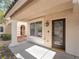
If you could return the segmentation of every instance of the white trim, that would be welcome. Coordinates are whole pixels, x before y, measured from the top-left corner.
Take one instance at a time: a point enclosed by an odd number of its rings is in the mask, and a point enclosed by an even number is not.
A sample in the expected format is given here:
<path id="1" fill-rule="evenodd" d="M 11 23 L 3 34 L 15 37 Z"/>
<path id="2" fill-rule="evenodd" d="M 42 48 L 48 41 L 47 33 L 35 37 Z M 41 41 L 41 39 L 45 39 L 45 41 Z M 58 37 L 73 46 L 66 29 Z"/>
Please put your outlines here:
<path id="1" fill-rule="evenodd" d="M 33 37 L 42 38 L 43 36 L 43 34 L 44 30 L 43 32 L 44 28 L 43 30 L 44 26 L 43 18 L 39 18 L 34 20 L 29 21 L 29 27 L 31 23 L 33 23 L 37 22 L 42 21 L 42 37 L 32 36 L 30 37 Z M 29 28 L 29 33 L 30 31 L 30 26 Z M 29 35 L 30 36 L 30 32 Z"/>
<path id="2" fill-rule="evenodd" d="M 17 2 L 13 7 L 7 14 L 5 17 L 9 17 L 17 10 L 25 3 L 29 0 L 18 0 Z"/>
<path id="3" fill-rule="evenodd" d="M 28 22 L 29 26 L 28 25 L 29 30 L 28 28 L 29 32 L 28 30 L 29 34 L 28 33 L 29 37 L 30 38 L 32 39 L 30 40 L 38 44 L 43 45 L 44 45 L 44 18 L 37 18 L 39 19 L 35 19 Z M 42 37 L 30 36 L 30 27 L 30 23 L 38 22 L 41 21 L 42 21 Z"/>

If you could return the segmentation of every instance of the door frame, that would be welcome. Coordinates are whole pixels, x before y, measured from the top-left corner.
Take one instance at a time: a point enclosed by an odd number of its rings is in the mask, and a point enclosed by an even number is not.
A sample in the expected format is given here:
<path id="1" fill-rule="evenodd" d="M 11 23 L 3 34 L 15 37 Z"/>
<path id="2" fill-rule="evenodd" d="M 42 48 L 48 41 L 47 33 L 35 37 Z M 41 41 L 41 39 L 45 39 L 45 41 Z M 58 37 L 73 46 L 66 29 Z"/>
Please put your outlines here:
<path id="1" fill-rule="evenodd" d="M 58 21 L 63 21 L 64 25 L 63 23 L 63 34 L 64 32 L 63 37 L 64 41 L 63 39 L 64 45 L 63 49 L 65 52 L 66 45 L 66 41 L 65 40 L 66 34 L 65 36 L 66 32 L 66 18 L 60 18 L 62 19 L 58 19 L 52 20 L 52 48 L 55 48 L 53 46 L 53 42 L 54 36 L 53 38 L 54 34 L 54 26 L 53 22 Z"/>

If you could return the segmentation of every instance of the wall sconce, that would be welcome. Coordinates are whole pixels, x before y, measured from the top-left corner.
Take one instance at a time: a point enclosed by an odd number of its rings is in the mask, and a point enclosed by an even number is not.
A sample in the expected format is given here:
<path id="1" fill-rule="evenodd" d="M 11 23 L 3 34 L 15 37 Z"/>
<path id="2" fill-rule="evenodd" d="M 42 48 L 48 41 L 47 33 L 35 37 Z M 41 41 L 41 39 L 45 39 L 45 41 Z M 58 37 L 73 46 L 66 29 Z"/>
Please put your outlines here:
<path id="1" fill-rule="evenodd" d="M 47 20 L 45 24 L 46 26 L 47 28 L 49 26 L 49 22 Z"/>

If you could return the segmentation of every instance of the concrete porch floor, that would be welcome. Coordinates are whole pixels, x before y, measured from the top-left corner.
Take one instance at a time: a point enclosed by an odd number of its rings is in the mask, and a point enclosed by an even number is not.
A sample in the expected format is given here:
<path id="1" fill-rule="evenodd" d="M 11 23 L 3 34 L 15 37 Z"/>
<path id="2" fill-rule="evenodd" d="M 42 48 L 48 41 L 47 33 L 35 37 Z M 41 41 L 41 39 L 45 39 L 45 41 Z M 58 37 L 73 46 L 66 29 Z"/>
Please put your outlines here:
<path id="1" fill-rule="evenodd" d="M 37 59 L 28 53 L 24 51 L 26 50 L 24 49 L 26 49 L 34 45 L 37 45 L 35 44 L 34 44 L 26 42 L 27 43 L 24 43 L 20 45 L 14 47 L 10 47 L 10 48 L 14 54 L 20 53 L 25 59 Z M 54 50 L 54 49 L 52 50 L 56 52 L 56 54 L 54 58 L 55 59 L 79 59 L 79 57 L 74 56 L 66 53 L 62 51 L 58 51 Z"/>
<path id="2" fill-rule="evenodd" d="M 53 58 L 56 59 L 79 59 L 79 57 L 78 57 L 68 54 L 64 52 L 58 52 L 57 50 L 57 53 L 55 57 Z"/>

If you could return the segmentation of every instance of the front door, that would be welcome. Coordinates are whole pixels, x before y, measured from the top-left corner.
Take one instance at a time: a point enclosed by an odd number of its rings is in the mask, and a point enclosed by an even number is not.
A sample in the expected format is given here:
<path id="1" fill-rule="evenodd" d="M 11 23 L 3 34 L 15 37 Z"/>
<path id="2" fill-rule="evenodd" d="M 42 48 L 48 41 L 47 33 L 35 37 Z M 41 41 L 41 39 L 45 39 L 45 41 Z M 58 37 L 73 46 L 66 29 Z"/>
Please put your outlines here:
<path id="1" fill-rule="evenodd" d="M 53 20 L 52 23 L 52 44 L 53 42 L 52 46 L 53 48 L 64 49 L 65 49 L 65 19 L 56 19 L 58 20 Z"/>

